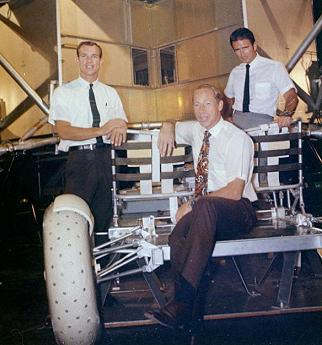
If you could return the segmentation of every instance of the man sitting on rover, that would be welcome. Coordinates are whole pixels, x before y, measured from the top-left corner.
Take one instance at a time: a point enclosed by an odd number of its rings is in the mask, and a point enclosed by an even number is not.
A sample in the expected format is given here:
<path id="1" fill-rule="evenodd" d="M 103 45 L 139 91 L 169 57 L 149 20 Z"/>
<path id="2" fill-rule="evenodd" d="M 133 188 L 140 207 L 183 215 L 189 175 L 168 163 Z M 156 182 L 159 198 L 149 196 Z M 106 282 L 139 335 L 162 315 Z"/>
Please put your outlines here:
<path id="1" fill-rule="evenodd" d="M 191 144 L 194 158 L 196 178 L 195 191 L 195 200 L 183 204 L 179 209 L 176 216 L 177 223 L 169 238 L 169 244 L 171 251 L 171 265 L 175 275 L 175 287 L 173 299 L 162 308 L 146 313 L 147 317 L 171 328 L 176 328 L 188 324 L 191 320 L 194 305 L 199 299 L 199 288 L 217 240 L 234 236 L 240 232 L 247 232 L 255 225 L 256 215 L 251 202 L 256 201 L 256 195 L 251 182 L 254 150 L 252 141 L 248 135 L 229 122 L 223 120 L 220 113 L 223 107 L 222 94 L 211 85 L 200 85 L 194 92 L 193 99 L 193 105 L 196 121 L 169 123 L 164 123 L 159 136 L 159 147 L 161 155 L 167 155 L 171 153 L 175 143 Z"/>

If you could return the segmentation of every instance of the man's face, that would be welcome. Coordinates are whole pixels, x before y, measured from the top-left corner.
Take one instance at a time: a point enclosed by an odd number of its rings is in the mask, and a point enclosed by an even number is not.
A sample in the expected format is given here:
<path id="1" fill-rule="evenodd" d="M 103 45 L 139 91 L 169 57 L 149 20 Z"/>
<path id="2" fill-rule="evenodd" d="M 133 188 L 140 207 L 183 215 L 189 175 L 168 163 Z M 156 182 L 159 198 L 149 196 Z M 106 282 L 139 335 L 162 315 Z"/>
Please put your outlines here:
<path id="1" fill-rule="evenodd" d="M 89 82 L 91 82 L 95 81 L 98 77 L 99 70 L 102 63 L 102 59 L 100 57 L 100 51 L 98 47 L 96 46 L 92 46 L 84 45 L 80 47 L 79 51 L 79 55 L 76 59 L 77 63 L 78 63 L 80 72 L 80 76 L 84 79 Z"/>
<path id="2" fill-rule="evenodd" d="M 241 62 L 248 64 L 248 63 L 252 62 L 255 57 L 256 57 L 257 47 L 256 43 L 252 44 L 250 40 L 248 39 L 241 39 L 243 40 L 239 40 L 232 42 L 232 47 L 235 53 Z"/>
<path id="3" fill-rule="evenodd" d="M 194 112 L 196 118 L 200 125 L 209 130 L 217 124 L 221 117 L 220 111 L 221 111 L 223 106 L 223 102 L 216 99 L 214 93 L 211 89 L 206 88 L 204 89 L 199 89 L 194 92 L 193 102 Z"/>

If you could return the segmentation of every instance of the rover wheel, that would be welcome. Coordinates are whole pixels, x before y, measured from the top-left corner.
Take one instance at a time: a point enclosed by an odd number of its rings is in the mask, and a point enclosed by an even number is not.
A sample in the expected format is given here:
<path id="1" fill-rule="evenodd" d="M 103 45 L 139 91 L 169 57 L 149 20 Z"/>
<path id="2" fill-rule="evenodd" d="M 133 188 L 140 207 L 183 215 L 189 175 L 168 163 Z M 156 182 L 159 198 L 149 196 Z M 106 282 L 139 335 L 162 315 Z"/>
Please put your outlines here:
<path id="1" fill-rule="evenodd" d="M 92 264 L 91 250 L 88 220 L 84 216 L 82 212 L 78 212 L 74 210 L 64 210 L 56 211 L 53 203 L 46 211 L 44 218 L 43 234 L 44 240 L 45 275 L 49 306 L 54 334 L 58 344 L 73 345 L 89 345 L 94 344 L 99 335 L 101 329 L 96 297 L 96 287 Z M 75 196 L 71 196 L 80 199 L 82 203 L 83 200 Z"/>

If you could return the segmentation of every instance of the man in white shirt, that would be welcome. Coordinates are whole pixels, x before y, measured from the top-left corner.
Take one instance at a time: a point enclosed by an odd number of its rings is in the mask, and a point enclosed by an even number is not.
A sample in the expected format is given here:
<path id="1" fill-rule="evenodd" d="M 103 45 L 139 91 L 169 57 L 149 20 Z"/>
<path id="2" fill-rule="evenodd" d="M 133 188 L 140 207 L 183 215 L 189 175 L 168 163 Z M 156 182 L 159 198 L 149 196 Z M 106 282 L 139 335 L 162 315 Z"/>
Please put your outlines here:
<path id="1" fill-rule="evenodd" d="M 116 90 L 98 81 L 99 70 L 102 63 L 102 49 L 97 43 L 90 41 L 83 41 L 77 48 L 77 56 L 76 61 L 79 67 L 79 78 L 57 88 L 54 92 L 51 104 L 49 122 L 54 125 L 60 138 L 59 149 L 68 153 L 65 176 L 65 193 L 78 195 L 88 203 L 95 220 L 95 231 L 100 232 L 108 229 L 112 216 L 112 197 L 111 144 L 120 145 L 126 140 L 127 119 L 121 102 Z"/>
<path id="2" fill-rule="evenodd" d="M 255 225 L 256 217 L 251 202 L 257 200 L 251 181 L 253 166 L 253 143 L 248 135 L 229 122 L 223 120 L 221 113 L 223 106 L 222 96 L 219 91 L 207 84 L 199 87 L 194 91 L 193 104 L 196 121 L 169 123 L 164 123 L 159 136 L 159 147 L 161 155 L 166 155 L 170 154 L 175 142 L 188 144 L 192 146 L 196 175 L 196 193 L 201 165 L 207 172 L 201 180 L 206 182 L 200 195 L 196 196 L 194 202 L 189 201 L 180 206 L 176 216 L 178 222 L 169 238 L 169 243 L 171 251 L 171 265 L 175 275 L 175 291 L 173 299 L 163 308 L 147 313 L 146 316 L 170 328 L 180 327 L 190 322 L 192 317 L 192 312 L 205 271 L 212 254 L 216 240 L 226 238 L 238 236 L 239 232 L 247 232 Z"/>
<path id="3" fill-rule="evenodd" d="M 278 123 L 280 127 L 289 126 L 292 121 L 292 116 L 298 103 L 298 100 L 295 87 L 282 63 L 260 56 L 257 52 L 257 45 L 253 34 L 248 28 L 239 28 L 232 33 L 230 37 L 230 42 L 233 49 L 238 58 L 242 63 L 234 68 L 230 74 L 227 85 L 224 92 L 230 105 L 234 109 L 233 114 L 233 122 L 242 129 L 253 127 L 274 121 Z M 284 111 L 277 110 L 277 103 L 279 95 L 283 95 L 285 102 Z"/>

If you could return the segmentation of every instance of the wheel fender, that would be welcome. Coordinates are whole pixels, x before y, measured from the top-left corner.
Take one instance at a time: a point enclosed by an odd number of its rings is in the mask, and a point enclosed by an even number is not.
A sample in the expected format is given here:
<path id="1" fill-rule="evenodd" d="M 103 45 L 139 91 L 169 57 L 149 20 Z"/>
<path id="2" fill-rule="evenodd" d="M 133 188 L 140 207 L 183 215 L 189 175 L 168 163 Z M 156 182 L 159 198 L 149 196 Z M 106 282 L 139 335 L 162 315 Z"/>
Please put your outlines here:
<path id="1" fill-rule="evenodd" d="M 89 232 L 91 236 L 94 228 L 94 218 L 87 203 L 81 198 L 75 195 L 71 194 L 63 194 L 58 196 L 57 196 L 54 201 L 53 208 L 53 212 L 66 211 L 72 211 L 77 213 L 84 217 L 88 222 L 89 226 Z"/>

